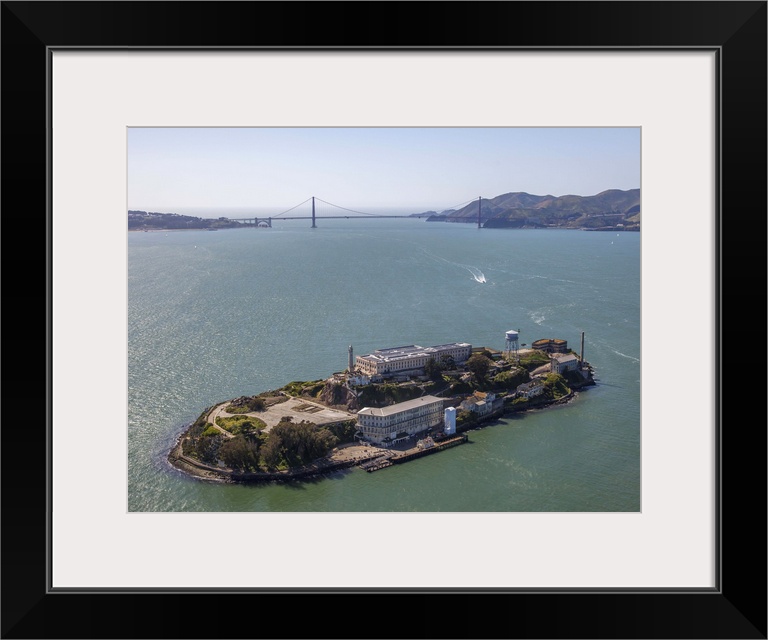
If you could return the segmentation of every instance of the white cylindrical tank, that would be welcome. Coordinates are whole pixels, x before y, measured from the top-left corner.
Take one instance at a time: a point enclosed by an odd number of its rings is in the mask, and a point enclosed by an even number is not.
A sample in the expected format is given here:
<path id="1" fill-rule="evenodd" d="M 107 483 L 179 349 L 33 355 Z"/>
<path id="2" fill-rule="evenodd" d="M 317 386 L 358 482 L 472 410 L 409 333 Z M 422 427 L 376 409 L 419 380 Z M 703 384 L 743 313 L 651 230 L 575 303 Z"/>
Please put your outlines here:
<path id="1" fill-rule="evenodd" d="M 518 340 L 519 332 L 515 330 L 511 330 L 506 332 L 505 337 L 506 341 L 509 342 L 517 342 Z"/>
<path id="2" fill-rule="evenodd" d="M 444 431 L 446 435 L 451 435 L 456 433 L 456 409 L 453 407 L 449 407 L 444 410 Z"/>

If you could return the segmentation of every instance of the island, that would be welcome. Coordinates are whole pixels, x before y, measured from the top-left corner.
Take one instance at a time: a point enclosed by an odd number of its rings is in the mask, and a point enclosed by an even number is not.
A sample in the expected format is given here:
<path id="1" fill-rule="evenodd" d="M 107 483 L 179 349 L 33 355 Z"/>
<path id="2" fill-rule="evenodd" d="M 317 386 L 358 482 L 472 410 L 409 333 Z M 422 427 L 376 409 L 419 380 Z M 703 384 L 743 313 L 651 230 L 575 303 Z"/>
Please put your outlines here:
<path id="1" fill-rule="evenodd" d="M 168 456 L 169 462 L 180 471 L 202 480 L 245 483 L 299 481 L 354 467 L 373 472 L 468 442 L 469 432 L 496 422 L 503 416 L 569 402 L 579 390 L 596 385 L 593 368 L 584 358 L 584 333 L 579 353 L 568 347 L 567 340 L 543 338 L 522 349 L 518 343 L 518 331 L 506 331 L 503 351 L 462 342 L 423 347 L 418 345 L 385 348 L 355 357 L 349 345 L 346 369 L 317 380 L 291 382 L 278 389 L 233 398 L 207 407 L 179 437 Z"/>

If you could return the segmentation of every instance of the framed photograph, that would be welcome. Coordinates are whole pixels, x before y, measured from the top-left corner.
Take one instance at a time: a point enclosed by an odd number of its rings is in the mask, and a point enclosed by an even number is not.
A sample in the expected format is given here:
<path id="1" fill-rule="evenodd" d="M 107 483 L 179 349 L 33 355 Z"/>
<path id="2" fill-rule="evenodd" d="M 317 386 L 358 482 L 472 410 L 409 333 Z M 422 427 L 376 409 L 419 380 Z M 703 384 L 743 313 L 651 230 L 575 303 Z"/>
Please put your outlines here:
<path id="1" fill-rule="evenodd" d="M 45 428 L 9 418 L 3 431 L 4 637 L 154 637 L 153 614 L 225 597 L 265 611 L 323 594 L 345 610 L 344 630 L 260 616 L 256 630 L 239 620 L 185 614 L 163 634 L 184 637 L 340 637 L 368 635 L 373 609 L 419 597 L 430 621 L 410 635 L 457 637 L 765 638 L 765 433 L 736 421 L 724 322 L 724 273 L 751 281 L 765 250 L 766 2 L 444 3 L 429 25 L 408 15 L 423 3 L 344 3 L 344 24 L 334 3 L 2 3 L 5 223 L 45 216 Z M 9 349 L 8 408 L 33 407 L 29 360 Z M 7 278 L 7 336 L 27 329 L 29 290 L 23 279 Z M 10 227 L 6 267 L 32 265 L 20 241 L 30 230 Z M 459 620 L 445 620 L 445 598 L 462 599 Z M 757 504 L 759 518 L 737 506 L 736 493 Z"/>

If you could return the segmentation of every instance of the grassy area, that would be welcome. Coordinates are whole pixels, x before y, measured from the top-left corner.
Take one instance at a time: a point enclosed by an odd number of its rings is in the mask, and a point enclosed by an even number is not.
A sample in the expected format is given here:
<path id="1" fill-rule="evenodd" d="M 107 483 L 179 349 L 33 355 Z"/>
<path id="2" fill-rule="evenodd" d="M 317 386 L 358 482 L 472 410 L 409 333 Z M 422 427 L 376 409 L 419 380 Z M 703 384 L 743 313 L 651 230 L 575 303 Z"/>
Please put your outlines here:
<path id="1" fill-rule="evenodd" d="M 248 416 L 216 417 L 216 424 L 220 427 L 235 435 L 264 429 L 267 424 L 258 418 Z"/>
<path id="2" fill-rule="evenodd" d="M 325 384 L 323 380 L 315 380 L 313 381 L 293 381 L 289 383 L 282 388 L 287 394 L 294 396 L 300 396 L 317 397 L 322 390 Z"/>
<path id="3" fill-rule="evenodd" d="M 536 350 L 534 350 L 519 356 L 519 365 L 529 372 L 541 366 L 550 362 L 550 358 L 548 354 L 544 352 Z"/>
<path id="4" fill-rule="evenodd" d="M 548 395 L 555 400 L 559 399 L 569 394 L 571 390 L 566 383 L 565 379 L 561 375 L 554 373 L 549 373 L 544 378 L 544 385 L 545 389 L 544 393 Z"/>
<path id="5" fill-rule="evenodd" d="M 511 390 L 524 383 L 530 380 L 529 372 L 523 367 L 513 367 L 512 369 L 499 373 L 493 378 L 492 385 L 494 388 L 499 389 Z"/>
<path id="6" fill-rule="evenodd" d="M 229 413 L 236 414 L 241 414 L 264 410 L 266 405 L 265 399 L 257 396 L 248 397 L 244 396 L 233 400 L 226 406 L 224 410 Z"/>
<path id="7" fill-rule="evenodd" d="M 218 429 L 215 428 L 212 424 L 208 423 L 205 428 L 200 435 L 205 437 L 218 435 L 220 433 Z"/>
<path id="8" fill-rule="evenodd" d="M 358 402 L 360 406 L 366 406 L 379 407 L 402 402 L 422 396 L 422 390 L 419 386 L 407 387 L 403 387 L 395 383 L 386 383 L 384 384 L 374 384 L 368 385 L 359 389 Z"/>

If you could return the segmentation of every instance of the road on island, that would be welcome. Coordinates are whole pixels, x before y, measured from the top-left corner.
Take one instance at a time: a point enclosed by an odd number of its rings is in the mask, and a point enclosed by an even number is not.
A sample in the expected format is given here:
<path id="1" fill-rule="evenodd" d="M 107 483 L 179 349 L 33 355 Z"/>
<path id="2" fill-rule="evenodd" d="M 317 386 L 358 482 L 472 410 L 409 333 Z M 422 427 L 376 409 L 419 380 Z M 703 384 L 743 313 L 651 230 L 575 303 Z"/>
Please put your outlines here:
<path id="1" fill-rule="evenodd" d="M 231 433 L 225 429 L 216 424 L 216 420 L 219 416 L 224 417 L 229 417 L 232 415 L 223 410 L 225 406 L 228 406 L 229 402 L 225 402 L 215 407 L 209 414 L 207 420 L 219 431 L 229 438 L 233 438 L 234 434 Z"/>
<path id="2" fill-rule="evenodd" d="M 289 397 L 286 401 L 272 405 L 263 411 L 240 414 L 231 414 L 224 410 L 229 405 L 230 400 L 216 406 L 209 412 L 207 420 L 215 428 L 229 438 L 234 438 L 233 434 L 216 424 L 216 417 L 226 418 L 234 415 L 254 417 L 265 423 L 264 432 L 268 432 L 283 419 L 289 418 L 297 422 L 305 420 L 320 426 L 327 423 L 338 422 L 345 420 L 355 420 L 356 414 L 338 409 L 332 409 L 321 404 L 304 398 Z"/>

